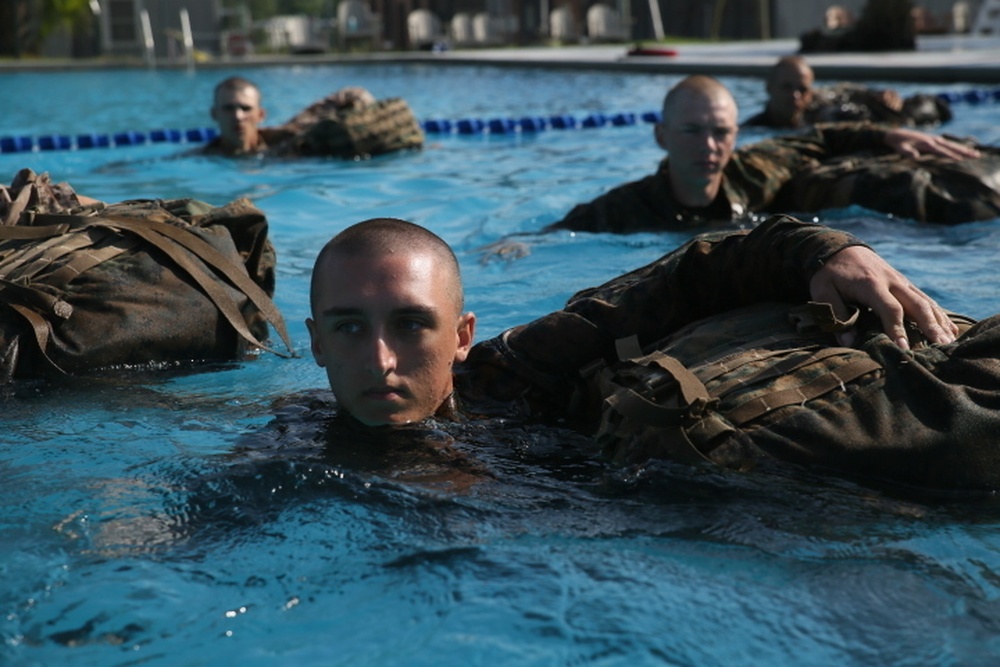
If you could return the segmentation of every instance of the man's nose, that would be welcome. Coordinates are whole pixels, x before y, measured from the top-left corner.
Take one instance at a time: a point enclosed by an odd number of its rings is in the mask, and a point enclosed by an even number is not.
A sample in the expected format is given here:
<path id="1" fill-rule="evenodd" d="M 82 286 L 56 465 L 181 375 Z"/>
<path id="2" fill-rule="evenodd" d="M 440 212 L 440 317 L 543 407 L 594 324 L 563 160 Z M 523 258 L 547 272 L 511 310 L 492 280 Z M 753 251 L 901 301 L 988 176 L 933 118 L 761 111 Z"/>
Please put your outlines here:
<path id="1" fill-rule="evenodd" d="M 380 376 L 384 376 L 395 370 L 397 361 L 396 355 L 392 347 L 386 339 L 382 336 L 378 336 L 373 339 L 370 353 L 369 366 L 372 372 Z"/>

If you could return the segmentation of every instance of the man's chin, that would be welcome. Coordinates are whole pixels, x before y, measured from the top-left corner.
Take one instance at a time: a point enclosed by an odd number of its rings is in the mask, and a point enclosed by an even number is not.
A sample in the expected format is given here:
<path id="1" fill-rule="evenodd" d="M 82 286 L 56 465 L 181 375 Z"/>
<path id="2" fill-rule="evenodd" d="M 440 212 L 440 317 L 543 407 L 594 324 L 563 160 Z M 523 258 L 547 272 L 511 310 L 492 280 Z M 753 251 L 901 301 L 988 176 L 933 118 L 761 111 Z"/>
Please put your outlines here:
<path id="1" fill-rule="evenodd" d="M 375 411 L 353 410 L 348 410 L 345 411 L 362 425 L 375 428 L 380 427 L 395 427 L 408 425 L 420 420 L 405 412 L 389 412 Z"/>

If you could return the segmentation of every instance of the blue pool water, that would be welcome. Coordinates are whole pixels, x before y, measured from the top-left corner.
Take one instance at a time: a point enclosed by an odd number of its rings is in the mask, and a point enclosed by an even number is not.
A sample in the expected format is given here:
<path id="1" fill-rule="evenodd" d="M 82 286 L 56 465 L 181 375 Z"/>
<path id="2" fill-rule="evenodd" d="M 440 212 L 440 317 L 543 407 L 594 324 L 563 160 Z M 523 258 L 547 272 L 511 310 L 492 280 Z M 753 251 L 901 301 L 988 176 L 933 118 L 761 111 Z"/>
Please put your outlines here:
<path id="1" fill-rule="evenodd" d="M 1000 512 L 992 499 L 944 504 L 888 496 L 841 481 L 768 470 L 742 475 L 661 466 L 633 478 L 608 474 L 573 452 L 581 443 L 566 434 L 508 431 L 498 440 L 470 429 L 466 450 L 493 474 L 466 494 L 443 494 L 384 475 L 336 470 L 288 452 L 248 458 L 232 455 L 241 444 L 268 439 L 276 399 L 324 385 L 324 375 L 307 359 L 261 358 L 183 375 L 82 381 L 72 386 L 20 386 L 0 396 L 5 430 L 0 439 L 0 665 L 42 665 L 993 665 L 1000 657 Z M 513 262 L 484 262 L 479 249 L 509 233 L 533 231 L 615 184 L 650 173 L 660 157 L 647 124 L 510 136 L 432 136 L 425 151 L 364 161 L 242 161 L 176 156 L 187 147 L 167 144 L 95 150 L 0 155 L 0 178 L 7 182 L 21 166 L 46 172 L 99 199 L 194 197 L 217 205 L 245 195 L 267 213 L 279 258 L 277 300 L 299 353 L 306 353 L 307 275 L 319 245 L 348 224 L 373 216 L 399 216 L 430 226 L 458 250 L 481 339 L 559 306 L 572 292 L 649 261 L 685 239 L 679 234 L 619 236 L 557 234 L 538 239 L 530 255 Z M 363 83 L 379 97 L 403 96 L 422 120 L 654 111 L 673 76 L 412 66 L 286 66 L 248 71 L 266 93 L 265 105 L 276 123 L 338 86 Z M 228 70 L 0 74 L 6 99 L 0 135 L 76 134 L 207 126 L 211 88 Z M 948 307 L 980 318 L 997 311 L 1000 220 L 944 228 L 891 220 L 856 208 L 819 217 L 862 236 Z M 949 132 L 1000 142 L 999 106 L 959 105 Z M 759 81 L 727 78 L 747 116 L 762 103 Z"/>

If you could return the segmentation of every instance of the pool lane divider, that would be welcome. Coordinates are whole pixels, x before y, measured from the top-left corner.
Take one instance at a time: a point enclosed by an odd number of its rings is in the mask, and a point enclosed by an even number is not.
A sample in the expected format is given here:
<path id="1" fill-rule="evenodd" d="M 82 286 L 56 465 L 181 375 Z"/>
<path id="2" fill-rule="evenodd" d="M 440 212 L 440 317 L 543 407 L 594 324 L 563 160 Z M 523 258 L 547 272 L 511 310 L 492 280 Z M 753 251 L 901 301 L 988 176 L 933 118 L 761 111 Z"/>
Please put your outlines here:
<path id="1" fill-rule="evenodd" d="M 560 130 L 628 126 L 640 123 L 658 123 L 662 116 L 657 110 L 638 113 L 619 113 L 611 114 L 593 113 L 581 118 L 570 115 L 524 116 L 517 118 L 494 118 L 490 119 L 468 118 L 454 120 L 446 119 L 422 120 L 421 125 L 425 132 L 435 135 L 448 134 L 467 135 L 490 134 L 502 135 L 536 133 L 551 129 Z M 41 151 L 78 150 L 132 146 L 159 143 L 184 143 L 197 144 L 209 142 L 219 136 L 216 128 L 158 129 L 146 132 L 132 131 L 104 134 L 90 133 L 74 135 L 0 136 L 0 154 L 23 153 Z M 951 104 L 1000 102 L 1000 87 L 992 90 L 972 90 L 961 92 L 938 93 L 938 97 Z"/>
<path id="2" fill-rule="evenodd" d="M 36 137 L 24 136 L 0 136 L 0 153 L 21 153 L 39 151 L 78 150 L 142 145 L 153 143 L 205 143 L 217 137 L 219 132 L 214 128 L 194 128 L 189 130 L 169 129 L 159 129 L 146 132 L 138 131 L 131 131 L 108 134 L 87 133 L 75 135 L 44 135 Z"/>

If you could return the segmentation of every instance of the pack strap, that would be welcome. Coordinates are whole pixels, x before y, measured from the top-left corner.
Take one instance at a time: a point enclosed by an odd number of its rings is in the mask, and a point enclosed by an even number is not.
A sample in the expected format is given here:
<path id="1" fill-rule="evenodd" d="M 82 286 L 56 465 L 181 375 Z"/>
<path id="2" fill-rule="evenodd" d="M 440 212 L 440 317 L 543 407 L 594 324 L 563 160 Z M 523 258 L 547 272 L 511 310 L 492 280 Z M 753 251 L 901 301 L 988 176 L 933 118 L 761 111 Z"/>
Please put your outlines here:
<path id="1" fill-rule="evenodd" d="M 283 357 L 288 356 L 270 348 L 257 339 L 249 329 L 235 302 L 184 253 L 178 251 L 178 244 L 189 251 L 211 268 L 226 277 L 234 287 L 244 292 L 279 334 L 287 349 L 291 352 L 292 345 L 282 317 L 270 297 L 242 270 L 204 240 L 185 230 L 166 223 L 146 220 L 140 223 L 112 215 L 102 217 L 101 224 L 106 224 L 135 234 L 163 252 L 194 279 L 231 325 L 241 336 L 255 346 Z"/>
<path id="2" fill-rule="evenodd" d="M 70 225 L 66 224 L 58 224 L 56 225 L 34 226 L 0 226 L 0 241 L 5 240 L 29 240 L 47 238 L 64 234 L 69 230 Z"/>
<path id="3" fill-rule="evenodd" d="M 814 351 L 808 350 L 793 354 L 771 366 L 763 368 L 751 377 L 734 380 L 721 385 L 715 389 L 715 395 L 723 396 L 739 386 L 767 380 L 783 375 L 792 373 L 810 364 L 835 356 L 841 356 L 848 352 L 848 348 L 822 348 Z M 760 356 L 756 359 L 772 358 L 775 354 Z M 788 354 L 786 349 L 781 353 Z"/>
<path id="4" fill-rule="evenodd" d="M 10 205 L 7 215 L 0 223 L 0 226 L 16 226 L 19 219 L 33 197 L 36 193 L 34 187 L 22 187 L 18 195 Z"/>
<path id="5" fill-rule="evenodd" d="M 30 280 L 42 270 L 50 266 L 60 258 L 90 244 L 92 240 L 86 235 L 58 233 L 49 237 L 39 236 L 34 238 L 41 242 L 17 249 L 7 254 L 0 261 L 0 275 L 24 281 Z M 55 233 L 55 228 L 46 228 Z"/>
<path id="6" fill-rule="evenodd" d="M 9 306 L 26 320 L 30 324 L 37 343 L 39 352 L 49 365 L 59 372 L 68 375 L 65 370 L 59 366 L 47 355 L 46 351 L 51 330 L 51 324 L 35 310 L 17 303 L 10 303 Z"/>
<path id="7" fill-rule="evenodd" d="M 687 435 L 685 425 L 698 421 L 717 405 L 718 400 L 711 397 L 703 383 L 676 359 L 664 353 L 656 351 L 643 355 L 636 336 L 616 340 L 616 352 L 622 360 L 645 366 L 655 365 L 666 374 L 654 383 L 648 383 L 644 387 L 653 398 L 648 398 L 631 388 L 615 384 L 613 380 L 614 372 L 606 367 L 600 372 L 599 381 L 606 389 L 605 408 L 599 433 L 614 433 L 626 421 L 654 427 L 671 434 L 671 441 L 701 460 L 712 461 L 697 448 Z M 664 395 L 658 395 L 663 388 L 669 389 Z"/>
<path id="8" fill-rule="evenodd" d="M 779 391 L 769 395 L 756 398 L 726 412 L 725 416 L 734 424 L 742 424 L 782 407 L 803 403 L 823 395 L 838 388 L 844 389 L 848 383 L 864 375 L 882 370 L 882 365 L 873 359 L 865 357 L 852 360 L 802 385 Z"/>

